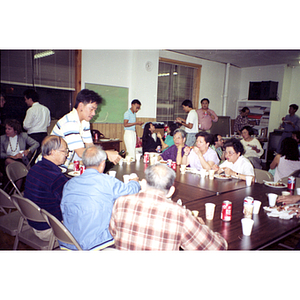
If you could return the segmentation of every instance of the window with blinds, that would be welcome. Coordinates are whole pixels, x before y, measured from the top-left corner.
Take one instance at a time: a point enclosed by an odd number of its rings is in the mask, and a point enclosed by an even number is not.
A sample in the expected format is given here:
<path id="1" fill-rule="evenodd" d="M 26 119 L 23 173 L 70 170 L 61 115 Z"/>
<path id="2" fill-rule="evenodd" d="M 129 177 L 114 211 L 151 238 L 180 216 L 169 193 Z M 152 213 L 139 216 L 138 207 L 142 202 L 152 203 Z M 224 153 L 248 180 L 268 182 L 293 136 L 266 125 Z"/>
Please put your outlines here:
<path id="1" fill-rule="evenodd" d="M 186 114 L 182 109 L 181 103 L 186 99 L 190 99 L 193 103 L 193 107 L 197 109 L 199 93 L 200 74 L 201 66 L 193 65 L 184 65 L 178 62 L 164 61 L 160 60 L 159 64 L 158 79 L 157 111 L 157 121 L 161 122 L 174 121 L 178 117 L 186 118 Z"/>

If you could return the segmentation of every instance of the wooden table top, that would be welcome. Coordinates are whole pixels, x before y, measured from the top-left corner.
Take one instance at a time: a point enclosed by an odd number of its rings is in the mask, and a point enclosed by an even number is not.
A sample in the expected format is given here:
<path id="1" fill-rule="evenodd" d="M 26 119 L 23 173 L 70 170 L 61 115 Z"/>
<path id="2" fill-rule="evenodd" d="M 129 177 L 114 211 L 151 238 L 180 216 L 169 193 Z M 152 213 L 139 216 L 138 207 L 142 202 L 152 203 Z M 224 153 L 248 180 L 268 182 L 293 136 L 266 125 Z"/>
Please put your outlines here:
<path id="1" fill-rule="evenodd" d="M 267 193 L 276 193 L 280 195 L 282 190 L 287 190 L 285 189 L 275 189 L 262 184 L 255 183 L 251 187 L 221 194 L 217 196 L 210 197 L 206 199 L 202 199 L 196 200 L 187 204 L 186 207 L 191 210 L 199 210 L 199 215 L 213 231 L 220 232 L 227 241 L 229 250 L 248 250 L 261 249 L 271 244 L 296 230 L 299 230 L 300 220 L 298 219 L 283 220 L 278 218 L 269 217 L 262 207 L 269 206 L 268 201 Z M 243 201 L 246 196 L 252 196 L 253 198 L 262 202 L 259 214 L 253 214 L 254 225 L 251 236 L 243 236 L 242 229 L 241 220 L 243 217 Z M 221 220 L 221 209 L 223 200 L 228 200 L 232 202 L 232 220 L 228 222 Z M 210 202 L 216 204 L 214 219 L 211 221 L 205 219 L 205 203 Z"/>
<path id="2" fill-rule="evenodd" d="M 218 179 L 201 178 L 200 175 L 190 173 L 180 174 L 178 166 L 176 172 L 175 186 L 176 190 L 172 198 L 173 202 L 181 199 L 183 204 L 190 210 L 198 210 L 200 216 L 212 230 L 220 233 L 227 240 L 228 244 L 229 250 L 259 250 L 273 243 L 300 228 L 300 219 L 283 220 L 278 218 L 268 217 L 263 207 L 268 205 L 267 193 L 275 193 L 280 195 L 282 191 L 287 190 L 286 188 L 281 189 L 269 187 L 263 184 L 254 183 L 248 188 L 243 180 L 233 179 L 226 180 Z M 253 215 L 254 225 L 251 236 L 244 236 L 242 233 L 241 219 L 243 218 L 243 201 L 246 196 L 252 196 L 253 198 L 262 202 L 259 214 Z M 115 165 L 112 169 L 117 171 L 116 177 L 123 181 L 123 175 L 126 174 L 136 173 L 141 181 L 144 177 L 144 172 L 148 165 L 143 163 L 142 159 L 139 161 L 128 164 L 125 162 L 121 165 Z M 222 221 L 220 217 L 222 204 L 223 200 L 228 200 L 232 202 L 232 220 L 228 222 Z M 216 203 L 215 215 L 213 221 L 206 221 L 205 216 L 205 202 Z"/>

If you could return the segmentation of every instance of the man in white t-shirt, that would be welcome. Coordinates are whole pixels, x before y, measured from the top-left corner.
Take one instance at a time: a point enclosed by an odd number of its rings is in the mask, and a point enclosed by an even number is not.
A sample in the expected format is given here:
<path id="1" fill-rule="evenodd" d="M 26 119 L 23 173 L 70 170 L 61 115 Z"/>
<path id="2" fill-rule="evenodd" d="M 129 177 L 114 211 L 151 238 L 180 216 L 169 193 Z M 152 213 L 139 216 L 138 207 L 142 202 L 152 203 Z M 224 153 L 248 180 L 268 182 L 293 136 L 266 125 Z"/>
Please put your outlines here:
<path id="1" fill-rule="evenodd" d="M 193 109 L 192 102 L 191 100 L 184 100 L 182 103 L 182 107 L 185 112 L 188 113 L 187 119 L 185 120 L 181 118 L 180 117 L 176 118 L 176 122 L 179 123 L 185 127 L 185 130 L 187 134 L 186 141 L 186 145 L 188 146 L 192 146 L 195 144 L 196 138 L 197 137 L 195 137 L 198 132 L 198 117 L 197 113 L 195 109 Z"/>

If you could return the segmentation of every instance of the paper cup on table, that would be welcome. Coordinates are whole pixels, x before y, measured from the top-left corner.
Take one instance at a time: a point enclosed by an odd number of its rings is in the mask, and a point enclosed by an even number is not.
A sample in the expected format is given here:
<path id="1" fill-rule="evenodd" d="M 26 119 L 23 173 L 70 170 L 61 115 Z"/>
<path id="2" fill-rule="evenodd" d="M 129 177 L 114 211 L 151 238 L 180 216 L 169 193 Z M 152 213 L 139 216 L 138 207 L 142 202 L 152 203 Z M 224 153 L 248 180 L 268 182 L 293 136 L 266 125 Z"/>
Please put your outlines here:
<path id="1" fill-rule="evenodd" d="M 243 235 L 248 236 L 252 235 L 251 234 L 254 222 L 252 219 L 246 218 L 242 218 L 244 219 L 241 219 Z"/>
<path id="2" fill-rule="evenodd" d="M 252 176 L 246 176 L 246 186 L 251 186 L 252 182 Z"/>
<path id="3" fill-rule="evenodd" d="M 276 203 L 276 198 L 277 200 L 278 195 L 273 193 L 269 193 L 268 195 L 269 205 L 270 207 L 274 207 Z"/>
<path id="4" fill-rule="evenodd" d="M 213 170 L 209 170 L 209 179 L 214 179 L 214 175 L 215 171 Z"/>
<path id="5" fill-rule="evenodd" d="M 131 156 L 126 156 L 125 160 L 126 160 L 127 163 L 130 163 L 131 161 Z"/>
<path id="6" fill-rule="evenodd" d="M 262 202 L 258 200 L 254 200 L 254 203 L 253 214 L 258 214 L 260 209 L 261 203 Z"/>
<path id="7" fill-rule="evenodd" d="M 136 153 L 136 161 L 140 161 L 141 157 L 142 154 L 140 153 Z"/>
<path id="8" fill-rule="evenodd" d="M 296 188 L 296 191 L 297 195 L 300 195 L 300 188 Z"/>
<path id="9" fill-rule="evenodd" d="M 198 217 L 199 213 L 199 211 L 195 210 L 193 210 L 192 213 L 193 216 Z"/>
<path id="10" fill-rule="evenodd" d="M 123 175 L 123 180 L 125 184 L 129 182 L 130 176 L 131 175 Z"/>
<path id="11" fill-rule="evenodd" d="M 130 180 L 138 177 L 136 173 L 131 173 L 129 176 L 129 178 Z"/>
<path id="12" fill-rule="evenodd" d="M 215 206 L 215 204 L 211 203 L 206 203 L 205 205 L 206 219 L 209 220 L 213 220 L 214 216 Z"/>
<path id="13" fill-rule="evenodd" d="M 122 157 L 119 161 L 119 165 L 123 165 L 123 159 Z"/>
<path id="14" fill-rule="evenodd" d="M 206 170 L 205 169 L 201 169 L 200 171 L 200 175 L 203 179 L 206 175 Z"/>
<path id="15" fill-rule="evenodd" d="M 282 191 L 282 196 L 286 196 L 290 195 L 290 192 L 288 191 Z"/>
<path id="16" fill-rule="evenodd" d="M 185 174 L 186 170 L 186 165 L 181 165 L 180 168 L 180 172 L 183 174 Z"/>
<path id="17" fill-rule="evenodd" d="M 108 174 L 113 177 L 116 177 L 116 171 L 109 171 Z"/>

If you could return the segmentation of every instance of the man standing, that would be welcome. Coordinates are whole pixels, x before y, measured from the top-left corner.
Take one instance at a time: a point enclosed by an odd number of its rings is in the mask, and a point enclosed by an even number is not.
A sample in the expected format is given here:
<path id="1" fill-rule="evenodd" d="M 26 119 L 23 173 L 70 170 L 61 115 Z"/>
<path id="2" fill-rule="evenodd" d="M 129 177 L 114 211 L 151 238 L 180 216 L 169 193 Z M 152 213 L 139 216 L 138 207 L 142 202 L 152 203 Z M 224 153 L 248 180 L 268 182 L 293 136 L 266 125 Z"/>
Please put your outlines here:
<path id="1" fill-rule="evenodd" d="M 184 100 L 182 103 L 182 107 L 184 111 L 184 112 L 188 113 L 187 119 L 185 120 L 181 118 L 180 117 L 176 118 L 176 123 L 177 122 L 184 126 L 187 134 L 186 141 L 186 145 L 189 146 L 193 146 L 196 140 L 195 136 L 198 132 L 198 116 L 195 109 L 193 109 L 193 108 L 191 100 Z"/>
<path id="2" fill-rule="evenodd" d="M 39 142 L 41 146 L 43 139 L 47 136 L 47 127 L 50 126 L 50 113 L 49 109 L 45 106 L 39 103 L 39 96 L 35 90 L 31 89 L 28 89 L 23 92 L 25 102 L 29 108 L 28 108 L 23 124 L 24 129 L 27 130 L 28 135 L 32 138 Z M 41 147 L 37 149 L 39 153 Z"/>
<path id="3" fill-rule="evenodd" d="M 120 250 L 179 250 L 180 247 L 186 250 L 227 250 L 227 242 L 219 233 L 215 233 L 206 226 L 201 218 L 194 217 L 191 212 L 169 199 L 175 191 L 174 182 L 176 175 L 172 169 L 162 164 L 157 164 L 151 166 L 146 169 L 143 181 L 144 190 L 134 195 L 123 196 L 117 199 L 113 208 L 109 229 L 115 241 L 116 248 Z"/>
<path id="4" fill-rule="evenodd" d="M 144 123 L 142 122 L 136 122 L 136 113 L 140 110 L 141 104 L 141 103 L 138 99 L 134 99 L 131 103 L 131 108 L 127 109 L 129 110 L 124 113 L 124 140 L 127 152 L 127 155 L 135 159 L 136 138 L 136 125 L 141 125 Z"/>
<path id="5" fill-rule="evenodd" d="M 215 112 L 212 110 L 208 108 L 209 104 L 209 99 L 205 98 L 204 97 L 201 101 L 201 109 L 198 109 L 197 111 L 199 127 L 199 130 L 204 131 L 209 131 L 212 126 L 212 122 L 217 122 L 218 120 L 218 118 Z"/>
<path id="6" fill-rule="evenodd" d="M 80 245 L 85 250 L 100 250 L 113 245 L 114 241 L 108 229 L 112 210 L 115 201 L 119 196 L 137 193 L 140 189 L 139 179 L 137 177 L 126 184 L 111 176 L 103 173 L 105 167 L 106 153 L 99 147 L 95 146 L 91 146 L 84 151 L 82 157 L 83 163 L 86 167 L 85 171 L 82 175 L 73 178 L 64 186 L 63 195 L 61 203 L 61 208 L 64 224 L 72 234 Z M 74 250 L 76 249 L 74 246 L 60 242 L 61 247 Z"/>
<path id="7" fill-rule="evenodd" d="M 283 128 L 283 132 L 280 140 L 277 147 L 277 153 L 279 153 L 281 145 L 281 143 L 284 139 L 288 137 L 292 137 L 292 132 L 300 130 L 300 118 L 294 113 L 296 113 L 298 109 L 298 105 L 294 104 L 291 104 L 289 107 L 289 114 L 282 118 L 282 122 L 279 128 L 279 129 Z"/>
<path id="8" fill-rule="evenodd" d="M 64 116 L 57 122 L 52 131 L 50 135 L 54 135 L 61 136 L 65 140 L 68 145 L 68 147 L 71 152 L 69 156 L 68 155 L 67 166 L 73 160 L 81 160 L 82 154 L 86 147 L 93 145 L 92 135 L 90 129 L 90 121 L 93 117 L 98 107 L 98 105 L 102 103 L 102 97 L 95 92 L 87 89 L 83 89 L 77 94 L 75 105 L 72 111 Z M 106 152 L 109 160 L 116 164 L 121 158 L 116 151 L 108 150 Z"/>
<path id="9" fill-rule="evenodd" d="M 24 196 L 38 205 L 39 207 L 44 209 L 62 221 L 62 216 L 60 208 L 60 205 L 64 184 L 69 180 L 62 172 L 58 166 L 64 163 L 68 153 L 67 143 L 61 137 L 55 136 L 47 136 L 43 141 L 41 146 L 42 152 L 42 160 L 32 166 L 26 178 Z M 50 240 L 51 229 L 46 222 L 44 223 L 28 221 L 33 228 L 36 235 L 43 240 Z"/>

